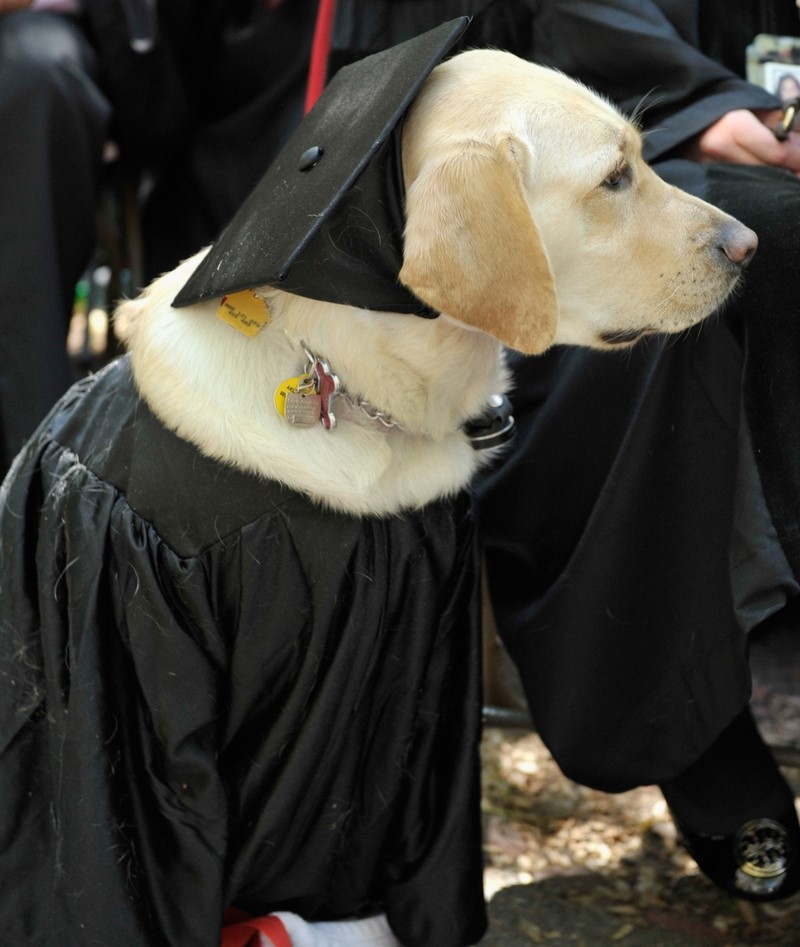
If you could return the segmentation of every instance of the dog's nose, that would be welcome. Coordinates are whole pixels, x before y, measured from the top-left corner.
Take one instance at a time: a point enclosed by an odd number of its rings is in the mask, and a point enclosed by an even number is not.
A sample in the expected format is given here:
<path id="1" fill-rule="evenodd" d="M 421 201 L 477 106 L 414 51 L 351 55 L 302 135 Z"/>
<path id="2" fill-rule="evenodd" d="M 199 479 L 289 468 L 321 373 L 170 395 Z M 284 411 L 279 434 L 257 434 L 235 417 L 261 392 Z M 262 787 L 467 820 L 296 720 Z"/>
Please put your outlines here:
<path id="1" fill-rule="evenodd" d="M 719 247 L 731 262 L 743 268 L 749 264 L 755 254 L 758 244 L 758 238 L 755 232 L 738 222 L 732 222 L 724 227 L 720 235 Z"/>

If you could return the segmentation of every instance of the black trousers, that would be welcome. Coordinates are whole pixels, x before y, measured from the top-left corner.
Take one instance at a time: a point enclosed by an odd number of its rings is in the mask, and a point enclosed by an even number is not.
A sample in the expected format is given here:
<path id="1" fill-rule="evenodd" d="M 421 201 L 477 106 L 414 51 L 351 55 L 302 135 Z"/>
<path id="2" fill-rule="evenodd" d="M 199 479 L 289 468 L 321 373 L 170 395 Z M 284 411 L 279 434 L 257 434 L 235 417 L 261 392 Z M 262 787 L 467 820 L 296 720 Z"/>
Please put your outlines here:
<path id="1" fill-rule="evenodd" d="M 674 778 L 703 753 L 748 701 L 750 689 L 746 629 L 737 611 L 732 539 L 746 518 L 740 513 L 766 504 L 764 536 L 738 537 L 738 546 L 780 539 L 765 558 L 751 560 L 748 581 L 772 597 L 771 609 L 786 601 L 800 572 L 798 493 L 800 478 L 800 326 L 793 268 L 800 259 L 800 182 L 784 172 L 726 166 L 704 166 L 705 195 L 758 231 L 762 242 L 740 293 L 722 312 L 681 337 L 652 340 L 623 353 L 599 353 L 578 349 L 555 349 L 543 357 L 518 359 L 515 410 L 520 432 L 511 454 L 479 484 L 479 512 L 493 602 L 501 635 L 520 672 L 535 724 L 565 773 L 577 781 L 612 792 Z"/>
<path id="2" fill-rule="evenodd" d="M 66 333 L 75 285 L 88 261 L 95 239 L 96 190 L 109 107 L 92 80 L 95 56 L 74 20 L 54 14 L 22 11 L 0 17 L 0 123 L 5 130 L 0 142 L 0 389 L 0 472 L 5 472 L 14 455 L 50 407 L 72 381 L 66 353 Z"/>

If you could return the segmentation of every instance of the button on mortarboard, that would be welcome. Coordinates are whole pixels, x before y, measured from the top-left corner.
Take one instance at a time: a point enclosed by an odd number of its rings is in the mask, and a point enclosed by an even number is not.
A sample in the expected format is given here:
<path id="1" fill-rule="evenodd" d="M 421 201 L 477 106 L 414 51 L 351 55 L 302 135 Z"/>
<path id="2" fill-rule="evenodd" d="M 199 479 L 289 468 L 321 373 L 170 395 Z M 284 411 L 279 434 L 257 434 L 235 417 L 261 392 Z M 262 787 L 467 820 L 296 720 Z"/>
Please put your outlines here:
<path id="1" fill-rule="evenodd" d="M 318 164 L 322 157 L 324 150 L 318 146 L 312 146 L 304 151 L 300 157 L 299 170 L 304 172 L 310 170 Z"/>

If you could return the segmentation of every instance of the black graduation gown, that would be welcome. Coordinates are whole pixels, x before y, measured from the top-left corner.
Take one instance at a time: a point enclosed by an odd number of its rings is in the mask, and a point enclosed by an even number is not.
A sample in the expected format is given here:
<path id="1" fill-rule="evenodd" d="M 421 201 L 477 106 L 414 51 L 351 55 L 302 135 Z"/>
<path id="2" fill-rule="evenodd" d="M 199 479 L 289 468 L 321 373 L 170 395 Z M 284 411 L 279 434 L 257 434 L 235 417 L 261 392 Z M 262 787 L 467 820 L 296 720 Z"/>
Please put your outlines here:
<path id="1" fill-rule="evenodd" d="M 536 22 L 535 57 L 594 86 L 630 112 L 644 99 L 645 152 L 661 175 L 724 207 L 760 233 L 760 247 L 742 290 L 720 315 L 682 337 L 650 341 L 618 355 L 568 348 L 518 362 L 514 408 L 520 434 L 508 460 L 485 479 L 479 497 L 481 527 L 499 629 L 519 669 L 535 724 L 564 771 L 576 780 L 611 792 L 674 778 L 702 754 L 747 702 L 750 686 L 746 636 L 735 614 L 731 586 L 731 535 L 736 499 L 740 425 L 743 406 L 768 506 L 795 576 L 800 577 L 800 390 L 796 368 L 800 326 L 796 318 L 796 262 L 800 255 L 800 232 L 786 224 L 800 214 L 800 184 L 791 174 L 773 169 L 700 164 L 676 157 L 675 148 L 733 108 L 773 108 L 777 101 L 731 70 L 744 67 L 745 46 L 760 29 L 795 33 L 800 23 L 792 0 L 770 3 L 710 3 L 542 0 Z M 714 51 L 728 67 L 705 54 Z"/>
<path id="2" fill-rule="evenodd" d="M 465 497 L 401 516 L 362 519 L 324 511 L 295 492 L 215 463 L 164 428 L 135 393 L 128 360 L 124 358 L 69 391 L 19 456 L 3 487 L 0 520 L 0 924 L 3 945 L 218 946 L 222 911 L 233 904 L 255 915 L 286 908 L 313 921 L 386 912 L 397 937 L 409 947 L 462 947 L 478 940 L 486 926 L 481 885 L 478 742 L 480 727 L 479 643 L 474 622 L 475 557 L 469 503 Z"/>

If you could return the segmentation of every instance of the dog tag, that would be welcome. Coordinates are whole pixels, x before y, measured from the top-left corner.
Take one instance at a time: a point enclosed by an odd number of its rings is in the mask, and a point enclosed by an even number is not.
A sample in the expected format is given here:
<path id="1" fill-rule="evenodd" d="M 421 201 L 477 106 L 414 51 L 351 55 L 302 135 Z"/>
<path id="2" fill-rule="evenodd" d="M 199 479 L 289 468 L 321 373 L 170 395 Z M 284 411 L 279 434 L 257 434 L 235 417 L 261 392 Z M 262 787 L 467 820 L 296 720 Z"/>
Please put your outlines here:
<path id="1" fill-rule="evenodd" d="M 275 392 L 274 399 L 275 407 L 279 414 L 291 424 L 303 426 L 310 426 L 318 422 L 321 416 L 322 400 L 315 390 L 314 380 L 311 375 L 307 374 L 287 379 L 279 385 Z"/>
<path id="2" fill-rule="evenodd" d="M 250 338 L 255 337 L 271 319 L 270 313 L 265 301 L 254 294 L 252 290 L 246 290 L 222 297 L 217 313 L 218 317 Z"/>
<path id="3" fill-rule="evenodd" d="M 320 421 L 322 410 L 322 398 L 316 393 L 289 392 L 286 397 L 284 408 L 284 416 L 289 423 L 300 426 L 312 426 Z"/>
<path id="4" fill-rule="evenodd" d="M 338 376 L 331 372 L 329 364 L 324 359 L 315 359 L 311 369 L 315 391 L 319 394 L 320 400 L 321 421 L 326 430 L 333 430 L 337 424 L 333 409 L 334 400 L 340 386 Z"/>

